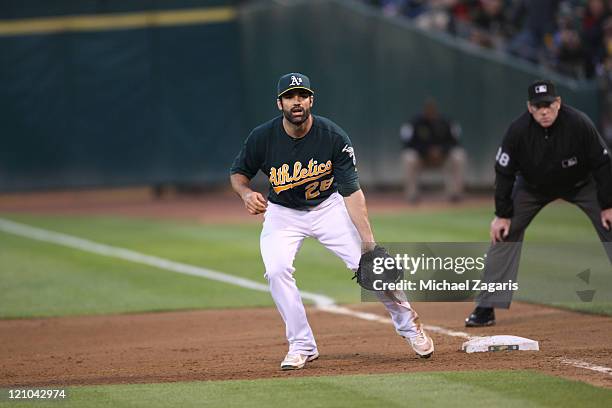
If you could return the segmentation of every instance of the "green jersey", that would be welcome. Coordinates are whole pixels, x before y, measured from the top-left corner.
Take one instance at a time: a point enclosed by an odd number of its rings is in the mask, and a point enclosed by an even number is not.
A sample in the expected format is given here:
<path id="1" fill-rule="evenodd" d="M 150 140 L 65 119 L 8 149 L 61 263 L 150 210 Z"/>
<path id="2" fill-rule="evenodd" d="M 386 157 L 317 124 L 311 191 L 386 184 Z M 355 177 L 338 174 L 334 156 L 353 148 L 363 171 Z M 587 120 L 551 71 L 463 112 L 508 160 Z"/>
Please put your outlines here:
<path id="1" fill-rule="evenodd" d="M 270 185 L 268 201 L 290 208 L 305 210 L 321 203 L 336 191 L 345 197 L 360 189 L 356 167 L 356 160 L 351 142 L 344 130 L 330 120 L 320 116 L 312 115 L 313 119 L 312 127 L 304 137 L 297 139 L 293 138 L 286 133 L 282 124 L 282 115 L 255 128 L 245 141 L 230 170 L 231 174 L 241 174 L 251 179 L 260 170 L 267 175 Z"/>

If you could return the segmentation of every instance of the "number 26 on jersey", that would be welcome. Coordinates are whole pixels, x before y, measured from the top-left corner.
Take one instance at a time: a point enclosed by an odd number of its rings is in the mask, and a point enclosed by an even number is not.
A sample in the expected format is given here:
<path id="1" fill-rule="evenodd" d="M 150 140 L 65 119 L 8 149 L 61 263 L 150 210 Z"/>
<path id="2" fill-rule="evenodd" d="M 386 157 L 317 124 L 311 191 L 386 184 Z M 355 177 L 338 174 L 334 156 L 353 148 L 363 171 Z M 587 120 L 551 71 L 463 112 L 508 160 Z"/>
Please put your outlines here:
<path id="1" fill-rule="evenodd" d="M 330 177 L 332 178 L 326 180 L 320 181 L 316 181 L 307 185 L 305 188 L 305 199 L 311 199 L 315 198 L 320 195 L 320 191 L 326 191 L 332 186 L 334 177 Z"/>

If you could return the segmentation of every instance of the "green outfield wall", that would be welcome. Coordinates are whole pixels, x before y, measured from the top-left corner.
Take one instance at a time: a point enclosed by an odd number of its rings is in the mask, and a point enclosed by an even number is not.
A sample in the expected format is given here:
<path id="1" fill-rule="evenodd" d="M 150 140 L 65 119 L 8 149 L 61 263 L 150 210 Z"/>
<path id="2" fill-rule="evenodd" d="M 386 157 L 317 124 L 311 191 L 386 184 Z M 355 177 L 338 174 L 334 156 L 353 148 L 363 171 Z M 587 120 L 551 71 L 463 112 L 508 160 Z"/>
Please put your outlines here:
<path id="1" fill-rule="evenodd" d="M 227 165 L 234 153 L 227 149 L 227 136 L 237 139 L 244 131 L 236 103 L 241 99 L 240 40 L 234 2 L 202 0 L 147 1 L 143 0 L 65 0 L 2 0 L 0 6 L 0 71 L 0 115 L 2 148 L 0 152 L 0 190 L 9 191 L 88 186 L 114 186 L 178 182 L 191 183 L 213 182 L 227 177 Z M 190 14 L 200 19 L 188 20 Z"/>
<path id="2" fill-rule="evenodd" d="M 406 20 L 383 17 L 380 12 L 354 1 L 334 0 L 237 2 L 233 1 L 181 0 L 169 2 L 137 0 L 78 1 L 4 0 L 0 8 L 0 192 L 75 187 L 175 183 L 224 183 L 230 163 L 249 129 L 276 114 L 275 83 L 281 73 L 298 70 L 310 75 L 316 94 L 315 113 L 328 116 L 347 130 L 354 142 L 363 183 L 393 185 L 401 181 L 399 126 L 416 113 L 427 96 L 436 97 L 443 113 L 463 124 L 463 142 L 470 159 L 468 183 L 481 186 L 492 185 L 493 155 L 509 121 L 525 109 L 525 85 L 539 77 L 553 77 L 566 101 L 595 116 L 599 108 L 594 84 L 565 79 L 503 55 L 491 54 L 443 35 L 423 32 Z"/>

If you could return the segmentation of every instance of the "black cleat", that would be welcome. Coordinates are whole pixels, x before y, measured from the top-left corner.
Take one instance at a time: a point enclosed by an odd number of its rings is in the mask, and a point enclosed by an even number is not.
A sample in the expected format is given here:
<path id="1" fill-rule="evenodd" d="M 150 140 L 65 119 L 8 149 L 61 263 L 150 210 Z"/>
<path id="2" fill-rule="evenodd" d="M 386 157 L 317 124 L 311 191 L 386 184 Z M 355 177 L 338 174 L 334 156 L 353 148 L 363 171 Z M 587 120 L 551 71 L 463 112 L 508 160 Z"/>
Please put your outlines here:
<path id="1" fill-rule="evenodd" d="M 494 308 L 486 307 L 476 307 L 470 315 L 465 321 L 465 327 L 482 327 L 495 325 L 495 319 Z"/>

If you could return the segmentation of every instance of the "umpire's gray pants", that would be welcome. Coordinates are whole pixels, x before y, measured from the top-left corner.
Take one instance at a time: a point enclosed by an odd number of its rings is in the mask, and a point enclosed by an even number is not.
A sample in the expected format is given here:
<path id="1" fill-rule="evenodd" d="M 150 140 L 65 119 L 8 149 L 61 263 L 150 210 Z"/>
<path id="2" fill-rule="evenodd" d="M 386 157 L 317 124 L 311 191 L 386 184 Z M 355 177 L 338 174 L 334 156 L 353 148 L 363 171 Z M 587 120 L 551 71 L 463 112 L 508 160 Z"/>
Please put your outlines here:
<path id="1" fill-rule="evenodd" d="M 508 236 L 503 242 L 491 246 L 487 253 L 487 259 L 483 275 L 483 281 L 489 283 L 517 282 L 517 278 L 521 251 L 525 230 L 533 219 L 544 206 L 558 198 L 563 199 L 578 206 L 589 218 L 596 230 L 601 242 L 612 242 L 612 232 L 605 229 L 602 225 L 600 216 L 601 208 L 598 202 L 595 182 L 591 179 L 583 186 L 565 196 L 558 197 L 538 193 L 527 189 L 523 183 L 517 180 L 513 193 L 513 200 L 514 214 L 511 220 L 510 230 Z M 510 308 L 513 291 L 499 291 L 491 292 L 481 291 L 475 300 L 480 307 Z M 604 245 L 608 257 L 612 264 L 612 245 Z"/>

